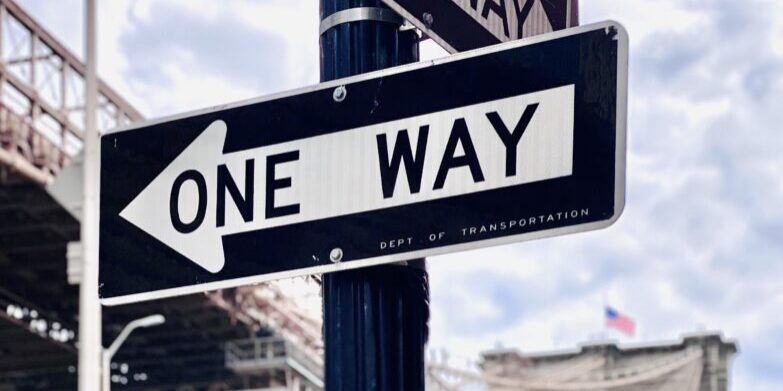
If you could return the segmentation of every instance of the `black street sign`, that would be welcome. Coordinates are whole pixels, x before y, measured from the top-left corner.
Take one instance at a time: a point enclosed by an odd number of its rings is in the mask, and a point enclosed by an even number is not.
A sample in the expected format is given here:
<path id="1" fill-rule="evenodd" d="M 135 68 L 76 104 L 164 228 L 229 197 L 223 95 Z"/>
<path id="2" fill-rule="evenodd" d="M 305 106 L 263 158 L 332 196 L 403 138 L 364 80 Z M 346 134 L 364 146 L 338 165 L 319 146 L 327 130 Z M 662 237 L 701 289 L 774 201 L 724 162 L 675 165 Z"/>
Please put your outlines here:
<path id="1" fill-rule="evenodd" d="M 606 22 L 492 47 L 431 62 L 400 67 L 317 85 L 306 89 L 146 123 L 101 136 L 100 296 L 104 305 L 119 304 L 254 283 L 278 278 L 336 271 L 606 227 L 619 218 L 624 202 L 628 38 L 620 24 Z"/>
<path id="2" fill-rule="evenodd" d="M 442 47 L 451 53 L 462 52 L 504 42 L 551 32 L 578 25 L 578 0 L 382 0 L 390 7 L 430 37 Z"/>

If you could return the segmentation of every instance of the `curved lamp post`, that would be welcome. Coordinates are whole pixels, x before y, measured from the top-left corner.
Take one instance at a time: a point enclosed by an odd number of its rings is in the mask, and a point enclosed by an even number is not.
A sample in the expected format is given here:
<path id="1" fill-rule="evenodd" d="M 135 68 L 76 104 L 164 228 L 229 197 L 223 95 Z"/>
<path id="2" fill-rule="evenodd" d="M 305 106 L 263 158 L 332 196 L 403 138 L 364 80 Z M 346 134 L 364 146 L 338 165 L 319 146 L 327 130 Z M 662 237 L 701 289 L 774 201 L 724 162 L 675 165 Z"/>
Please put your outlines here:
<path id="1" fill-rule="evenodd" d="M 163 324 L 165 321 L 165 317 L 159 313 L 142 318 L 134 320 L 127 324 L 118 336 L 110 346 L 103 350 L 102 359 L 102 369 L 103 391 L 110 391 L 111 387 L 110 380 L 110 366 L 111 360 L 115 354 L 127 338 L 135 329 L 155 326 Z"/>

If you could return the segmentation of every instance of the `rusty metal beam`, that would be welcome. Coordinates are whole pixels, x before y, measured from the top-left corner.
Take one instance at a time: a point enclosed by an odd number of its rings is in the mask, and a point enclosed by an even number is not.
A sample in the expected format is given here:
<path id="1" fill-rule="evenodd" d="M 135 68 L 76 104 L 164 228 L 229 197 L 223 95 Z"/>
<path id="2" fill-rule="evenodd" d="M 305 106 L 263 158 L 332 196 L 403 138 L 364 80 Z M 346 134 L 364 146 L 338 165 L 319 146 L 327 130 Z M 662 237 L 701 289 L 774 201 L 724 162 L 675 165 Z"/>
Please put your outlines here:
<path id="1" fill-rule="evenodd" d="M 63 111 L 55 108 L 39 98 L 39 95 L 35 88 L 27 83 L 21 80 L 15 75 L 8 70 L 6 66 L 0 64 L 0 76 L 3 78 L 16 89 L 31 100 L 31 104 L 33 101 L 40 109 L 60 123 L 63 127 L 71 130 L 71 133 L 81 139 L 81 130 L 77 131 L 78 129 L 67 117 Z"/>

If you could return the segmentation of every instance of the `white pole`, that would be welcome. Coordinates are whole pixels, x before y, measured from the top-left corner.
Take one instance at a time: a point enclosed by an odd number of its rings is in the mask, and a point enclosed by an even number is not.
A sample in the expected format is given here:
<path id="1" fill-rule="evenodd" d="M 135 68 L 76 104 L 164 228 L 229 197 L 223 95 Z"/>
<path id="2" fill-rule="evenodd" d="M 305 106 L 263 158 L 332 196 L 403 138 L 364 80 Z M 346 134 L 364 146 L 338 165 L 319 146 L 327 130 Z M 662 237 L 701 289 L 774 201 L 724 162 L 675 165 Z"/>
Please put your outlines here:
<path id="1" fill-rule="evenodd" d="M 110 367 L 111 359 L 107 351 L 104 350 L 101 357 L 102 366 L 101 367 L 102 386 L 101 391 L 111 391 L 111 381 L 110 377 L 111 369 Z"/>
<path id="2" fill-rule="evenodd" d="M 81 240 L 83 248 L 83 277 L 80 287 L 78 385 L 78 391 L 99 391 L 101 386 L 102 338 L 101 309 L 98 299 L 98 227 L 99 155 L 99 151 L 96 110 L 97 105 L 96 46 L 96 11 L 95 0 L 86 0 L 85 29 L 86 70 L 85 75 L 85 130 L 83 134 L 84 146 L 84 197 L 81 226 Z"/>

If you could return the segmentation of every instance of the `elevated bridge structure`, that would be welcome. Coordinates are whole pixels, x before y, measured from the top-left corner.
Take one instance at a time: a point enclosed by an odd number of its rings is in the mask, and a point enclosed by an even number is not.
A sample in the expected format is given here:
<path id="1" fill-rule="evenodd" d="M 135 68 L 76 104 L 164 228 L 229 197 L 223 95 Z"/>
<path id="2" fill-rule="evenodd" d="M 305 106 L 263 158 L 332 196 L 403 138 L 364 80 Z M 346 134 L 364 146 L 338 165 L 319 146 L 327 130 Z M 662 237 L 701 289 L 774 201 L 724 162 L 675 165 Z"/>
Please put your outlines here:
<path id="1" fill-rule="evenodd" d="M 42 27 L 23 9 L 12 0 L 0 0 L 0 161 L 5 167 L 6 174 L 15 172 L 27 180 L 42 185 L 50 184 L 59 170 L 81 149 L 85 112 L 85 65 L 67 48 Z M 142 116 L 135 108 L 104 82 L 100 80 L 98 95 L 98 128 L 103 131 L 135 121 L 141 120 Z"/>
<path id="2" fill-rule="evenodd" d="M 718 332 L 685 336 L 682 341 L 631 346 L 619 346 L 611 342 L 585 344 L 575 350 L 525 354 L 515 349 L 499 349 L 484 353 L 479 370 L 460 369 L 437 363 L 429 363 L 427 370 L 429 391 L 470 391 L 474 390 L 499 391 L 727 391 L 729 387 L 729 376 L 732 358 L 737 351 L 736 342 L 724 340 Z"/>
<path id="3" fill-rule="evenodd" d="M 79 240 L 80 171 L 72 166 L 79 161 L 84 123 L 85 100 L 84 63 L 12 0 L 0 0 L 0 390 L 75 390 L 78 347 L 78 255 L 67 261 L 68 246 Z M 227 346 L 237 346 L 233 341 L 276 339 L 297 347 L 296 353 L 317 361 L 322 353 L 319 321 L 298 310 L 296 303 L 275 286 L 262 285 L 103 309 L 103 342 L 106 347 L 129 321 L 155 313 L 162 313 L 168 320 L 163 326 L 135 331 L 116 355 L 111 374 L 114 389 L 213 390 L 274 387 L 287 390 L 309 381 L 284 360 L 278 365 L 239 371 L 227 363 Z M 102 131 L 143 119 L 142 114 L 102 80 L 99 84 L 98 127 Z M 55 188 L 79 193 L 69 201 L 58 197 Z"/>

